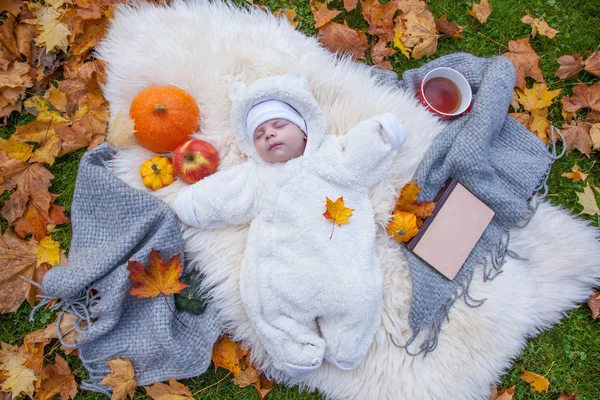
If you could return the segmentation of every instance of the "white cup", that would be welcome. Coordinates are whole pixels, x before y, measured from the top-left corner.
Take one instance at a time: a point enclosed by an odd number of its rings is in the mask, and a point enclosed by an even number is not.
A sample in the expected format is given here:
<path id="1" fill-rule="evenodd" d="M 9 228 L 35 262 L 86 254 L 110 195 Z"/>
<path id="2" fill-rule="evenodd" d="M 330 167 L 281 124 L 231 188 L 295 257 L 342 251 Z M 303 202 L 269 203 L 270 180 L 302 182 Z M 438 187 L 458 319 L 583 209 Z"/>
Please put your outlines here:
<path id="1" fill-rule="evenodd" d="M 451 119 L 463 115 L 471 109 L 472 91 L 467 79 L 460 73 L 454 69 L 447 67 L 439 67 L 433 69 L 427 73 L 421 82 L 418 94 L 420 102 L 428 109 L 432 112 L 444 119 Z M 446 113 L 436 109 L 432 106 L 425 96 L 424 89 L 427 82 L 434 78 L 439 78 L 439 77 L 448 79 L 456 85 L 460 96 L 459 104 L 455 111 L 451 113 Z"/>

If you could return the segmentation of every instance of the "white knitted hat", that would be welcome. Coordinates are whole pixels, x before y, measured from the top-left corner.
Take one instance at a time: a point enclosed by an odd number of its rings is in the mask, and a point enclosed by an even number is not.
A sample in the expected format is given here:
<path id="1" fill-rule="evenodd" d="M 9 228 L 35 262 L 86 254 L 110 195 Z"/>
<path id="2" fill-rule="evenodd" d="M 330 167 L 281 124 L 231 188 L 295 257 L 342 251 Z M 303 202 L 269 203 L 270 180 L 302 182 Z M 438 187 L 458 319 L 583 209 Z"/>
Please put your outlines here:
<path id="1" fill-rule="evenodd" d="M 307 130 L 306 123 L 302 116 L 292 107 L 288 104 L 280 100 L 270 99 L 259 103 L 252 107 L 248 113 L 246 119 L 247 133 L 251 140 L 254 140 L 254 133 L 259 126 L 263 123 L 270 120 L 279 118 L 284 119 L 293 123 L 301 130 L 305 133 Z"/>

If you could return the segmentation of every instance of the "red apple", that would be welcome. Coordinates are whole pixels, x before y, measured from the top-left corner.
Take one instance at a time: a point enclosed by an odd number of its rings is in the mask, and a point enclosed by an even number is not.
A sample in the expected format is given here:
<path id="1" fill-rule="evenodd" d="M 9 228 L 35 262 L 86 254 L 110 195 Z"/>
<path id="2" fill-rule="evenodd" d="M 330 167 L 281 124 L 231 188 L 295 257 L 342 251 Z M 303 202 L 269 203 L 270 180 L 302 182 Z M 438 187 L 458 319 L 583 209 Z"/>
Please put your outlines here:
<path id="1" fill-rule="evenodd" d="M 173 151 L 172 162 L 173 168 L 175 175 L 187 183 L 191 184 L 195 183 L 216 172 L 219 165 L 219 155 L 215 148 L 208 142 L 200 140 L 190 140 L 180 145 Z"/>

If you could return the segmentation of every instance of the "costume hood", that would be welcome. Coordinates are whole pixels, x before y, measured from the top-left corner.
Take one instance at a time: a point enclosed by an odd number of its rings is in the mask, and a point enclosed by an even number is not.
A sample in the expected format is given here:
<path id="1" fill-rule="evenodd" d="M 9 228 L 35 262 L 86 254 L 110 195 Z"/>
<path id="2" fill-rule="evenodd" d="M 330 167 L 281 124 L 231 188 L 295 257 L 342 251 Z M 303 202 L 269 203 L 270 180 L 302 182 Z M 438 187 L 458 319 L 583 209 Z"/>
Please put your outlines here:
<path id="1" fill-rule="evenodd" d="M 275 99 L 283 101 L 293 107 L 305 120 L 307 127 L 307 142 L 304 154 L 308 155 L 317 150 L 324 136 L 325 124 L 325 119 L 323 111 L 310 90 L 307 77 L 300 71 L 292 71 L 285 75 L 268 77 L 257 80 L 248 86 L 241 82 L 235 82 L 230 89 L 229 96 L 232 102 L 231 121 L 241 151 L 259 163 L 265 163 L 258 154 L 255 148 L 253 140 L 247 134 L 246 116 L 251 108 L 255 105 L 266 100 Z"/>

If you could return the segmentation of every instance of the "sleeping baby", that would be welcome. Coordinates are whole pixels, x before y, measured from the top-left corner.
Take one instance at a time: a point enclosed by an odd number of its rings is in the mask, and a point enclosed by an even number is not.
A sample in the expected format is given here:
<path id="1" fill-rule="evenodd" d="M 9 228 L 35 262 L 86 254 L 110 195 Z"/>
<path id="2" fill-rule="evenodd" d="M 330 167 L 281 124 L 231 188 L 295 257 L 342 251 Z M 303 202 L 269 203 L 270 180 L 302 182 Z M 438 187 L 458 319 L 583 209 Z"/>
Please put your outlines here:
<path id="1" fill-rule="evenodd" d="M 236 82 L 229 91 L 232 102 L 231 118 L 240 148 L 250 158 L 246 162 L 210 176 L 179 193 L 172 207 L 183 223 L 205 229 L 220 228 L 234 224 L 250 224 L 240 279 L 241 298 L 248 317 L 276 368 L 293 377 L 307 374 L 319 368 L 323 360 L 342 370 L 350 370 L 358 366 L 366 354 L 380 322 L 382 302 L 382 275 L 376 253 L 374 216 L 369 197 L 369 188 L 383 178 L 399 149 L 407 139 L 405 129 L 394 115 L 386 114 L 363 121 L 343 136 L 325 135 L 325 116 L 309 88 L 307 78 L 298 72 L 260 79 L 247 86 Z M 343 197 L 345 206 L 354 210 L 348 224 L 336 226 L 332 236 L 332 221 L 324 217 L 326 197 L 333 200 Z"/>

